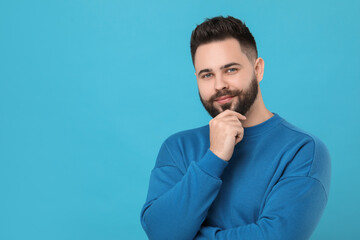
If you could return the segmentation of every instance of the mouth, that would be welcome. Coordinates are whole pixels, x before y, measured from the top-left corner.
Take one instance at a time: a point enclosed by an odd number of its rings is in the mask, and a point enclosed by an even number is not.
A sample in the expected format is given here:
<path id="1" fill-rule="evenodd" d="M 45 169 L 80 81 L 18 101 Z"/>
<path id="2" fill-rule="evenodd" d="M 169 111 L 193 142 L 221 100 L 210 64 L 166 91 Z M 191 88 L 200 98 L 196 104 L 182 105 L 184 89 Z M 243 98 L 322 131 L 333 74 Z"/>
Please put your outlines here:
<path id="1" fill-rule="evenodd" d="M 215 99 L 216 102 L 220 104 L 223 104 L 231 101 L 234 97 L 235 96 L 225 95 L 227 96 L 223 96 Z"/>

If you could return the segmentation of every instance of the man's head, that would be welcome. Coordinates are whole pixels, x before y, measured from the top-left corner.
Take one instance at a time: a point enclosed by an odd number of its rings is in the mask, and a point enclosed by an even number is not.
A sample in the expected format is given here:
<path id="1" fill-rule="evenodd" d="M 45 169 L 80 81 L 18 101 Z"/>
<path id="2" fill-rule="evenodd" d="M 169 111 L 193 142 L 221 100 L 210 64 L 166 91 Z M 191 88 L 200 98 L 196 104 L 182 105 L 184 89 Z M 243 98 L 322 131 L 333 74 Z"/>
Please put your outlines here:
<path id="1" fill-rule="evenodd" d="M 203 44 L 210 43 L 210 42 L 223 40 L 227 38 L 235 38 L 239 43 L 243 52 L 251 61 L 255 61 L 258 56 L 256 44 L 255 40 L 253 36 L 246 25 L 240 20 L 230 16 L 226 18 L 219 16 L 210 19 L 208 18 L 202 23 L 195 28 L 192 33 L 190 42 L 191 54 L 193 63 L 195 66 L 195 54 L 198 47 Z"/>
<path id="2" fill-rule="evenodd" d="M 191 50 L 193 62 L 195 68 L 199 92 L 200 99 L 205 108 L 212 117 L 227 109 L 230 109 L 244 115 L 248 112 L 253 105 L 257 97 L 259 90 L 258 82 L 262 80 L 263 72 L 263 60 L 257 57 L 257 52 L 255 40 L 247 27 L 239 20 L 232 17 L 216 17 L 207 20 L 196 27 L 191 36 Z"/>

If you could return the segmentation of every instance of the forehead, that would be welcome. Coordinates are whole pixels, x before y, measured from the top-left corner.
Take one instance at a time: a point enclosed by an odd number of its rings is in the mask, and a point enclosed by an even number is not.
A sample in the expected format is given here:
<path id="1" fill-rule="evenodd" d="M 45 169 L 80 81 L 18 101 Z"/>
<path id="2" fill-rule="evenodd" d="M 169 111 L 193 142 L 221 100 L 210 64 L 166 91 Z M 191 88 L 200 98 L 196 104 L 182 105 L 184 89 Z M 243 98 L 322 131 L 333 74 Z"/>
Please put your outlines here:
<path id="1" fill-rule="evenodd" d="M 194 60 L 195 64 L 195 70 L 197 71 L 204 68 L 218 69 L 219 67 L 231 62 L 237 62 L 247 67 L 250 63 L 246 55 L 242 52 L 240 44 L 235 38 L 229 38 L 224 40 L 218 41 L 214 41 L 209 43 L 203 44 L 198 47 L 196 51 Z"/>

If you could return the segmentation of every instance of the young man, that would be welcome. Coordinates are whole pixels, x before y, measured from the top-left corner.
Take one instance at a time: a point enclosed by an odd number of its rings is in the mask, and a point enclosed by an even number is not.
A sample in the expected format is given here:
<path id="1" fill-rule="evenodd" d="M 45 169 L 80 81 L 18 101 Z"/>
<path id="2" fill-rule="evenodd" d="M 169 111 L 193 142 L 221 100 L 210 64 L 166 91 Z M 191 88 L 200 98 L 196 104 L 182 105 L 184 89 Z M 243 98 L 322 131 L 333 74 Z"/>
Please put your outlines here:
<path id="1" fill-rule="evenodd" d="M 258 56 L 255 40 L 246 25 L 238 19 L 229 16 L 209 19 L 196 27 L 191 36 L 191 51 L 201 102 L 212 117 L 208 125 L 174 134 L 165 140 L 160 149 L 155 166 L 151 173 L 148 195 L 141 212 L 141 223 L 149 238 L 158 240 L 165 239 L 263 239 L 280 240 L 309 239 L 319 221 L 327 202 L 330 184 L 330 157 L 327 149 L 321 140 L 289 123 L 277 113 L 271 112 L 265 107 L 259 86 L 264 70 L 264 60 Z"/>

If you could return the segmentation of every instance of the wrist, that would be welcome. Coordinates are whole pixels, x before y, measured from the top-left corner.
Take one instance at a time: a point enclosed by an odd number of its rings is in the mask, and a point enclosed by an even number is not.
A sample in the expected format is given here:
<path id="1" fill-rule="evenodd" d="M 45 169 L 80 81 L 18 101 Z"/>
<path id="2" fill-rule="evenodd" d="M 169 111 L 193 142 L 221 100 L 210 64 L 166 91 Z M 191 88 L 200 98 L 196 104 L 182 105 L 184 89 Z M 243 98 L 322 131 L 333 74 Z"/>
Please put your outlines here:
<path id="1" fill-rule="evenodd" d="M 228 158 L 219 152 L 215 150 L 213 150 L 210 146 L 209 150 L 219 158 L 223 160 L 223 161 L 227 161 L 226 162 L 230 160 L 230 158 Z"/>

